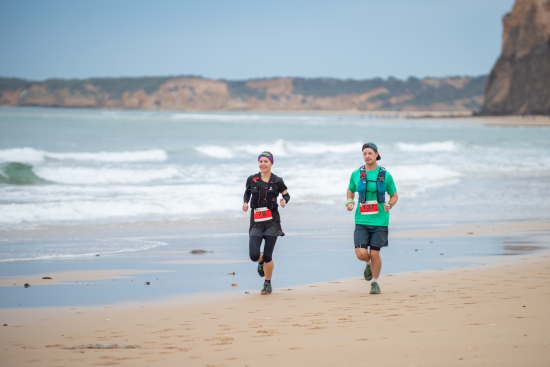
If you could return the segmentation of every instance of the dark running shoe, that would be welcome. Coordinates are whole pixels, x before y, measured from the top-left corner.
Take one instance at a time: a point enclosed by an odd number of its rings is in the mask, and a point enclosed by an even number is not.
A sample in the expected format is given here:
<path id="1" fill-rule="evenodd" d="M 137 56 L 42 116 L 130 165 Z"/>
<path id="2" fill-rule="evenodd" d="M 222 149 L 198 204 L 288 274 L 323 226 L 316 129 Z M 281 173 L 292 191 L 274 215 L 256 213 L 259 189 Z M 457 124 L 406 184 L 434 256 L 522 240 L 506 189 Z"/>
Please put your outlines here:
<path id="1" fill-rule="evenodd" d="M 366 267 L 364 271 L 364 279 L 368 281 L 370 281 L 373 277 L 370 265 L 368 264 L 366 264 Z"/>
<path id="2" fill-rule="evenodd" d="M 263 295 L 268 295 L 272 293 L 272 288 L 271 283 L 268 283 L 264 282 L 264 284 L 262 288 L 261 293 Z"/>
<path id="3" fill-rule="evenodd" d="M 263 267 L 264 264 L 262 263 L 258 263 L 257 270 L 260 277 L 264 277 L 265 275 Z"/>

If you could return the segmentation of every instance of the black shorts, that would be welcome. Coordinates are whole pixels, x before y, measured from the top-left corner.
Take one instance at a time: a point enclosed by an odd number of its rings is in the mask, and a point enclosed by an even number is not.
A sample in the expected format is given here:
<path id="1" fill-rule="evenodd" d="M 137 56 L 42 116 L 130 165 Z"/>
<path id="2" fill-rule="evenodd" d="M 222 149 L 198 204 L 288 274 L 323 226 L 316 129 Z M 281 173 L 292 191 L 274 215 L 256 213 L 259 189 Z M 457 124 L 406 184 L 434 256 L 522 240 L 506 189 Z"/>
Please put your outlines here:
<path id="1" fill-rule="evenodd" d="M 354 242 L 355 248 L 368 248 L 369 246 L 374 250 L 379 250 L 379 248 L 388 246 L 388 226 L 368 226 L 356 224 L 354 235 Z"/>
<path id="2" fill-rule="evenodd" d="M 280 222 L 271 221 L 268 222 L 251 223 L 249 230 L 249 236 L 257 236 L 261 237 L 268 236 L 283 236 L 285 235 L 282 229 Z"/>

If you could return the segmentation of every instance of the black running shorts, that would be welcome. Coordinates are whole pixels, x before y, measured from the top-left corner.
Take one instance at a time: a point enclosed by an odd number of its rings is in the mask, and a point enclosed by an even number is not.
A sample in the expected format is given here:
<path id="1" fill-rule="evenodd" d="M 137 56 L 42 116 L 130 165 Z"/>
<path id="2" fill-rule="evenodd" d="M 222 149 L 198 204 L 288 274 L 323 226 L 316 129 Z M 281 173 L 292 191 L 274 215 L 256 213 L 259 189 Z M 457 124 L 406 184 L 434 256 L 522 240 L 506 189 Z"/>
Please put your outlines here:
<path id="1" fill-rule="evenodd" d="M 372 250 L 374 247 L 379 248 L 388 246 L 388 226 L 368 226 L 356 224 L 354 235 L 354 242 L 355 248 L 367 248 L 370 246 Z"/>

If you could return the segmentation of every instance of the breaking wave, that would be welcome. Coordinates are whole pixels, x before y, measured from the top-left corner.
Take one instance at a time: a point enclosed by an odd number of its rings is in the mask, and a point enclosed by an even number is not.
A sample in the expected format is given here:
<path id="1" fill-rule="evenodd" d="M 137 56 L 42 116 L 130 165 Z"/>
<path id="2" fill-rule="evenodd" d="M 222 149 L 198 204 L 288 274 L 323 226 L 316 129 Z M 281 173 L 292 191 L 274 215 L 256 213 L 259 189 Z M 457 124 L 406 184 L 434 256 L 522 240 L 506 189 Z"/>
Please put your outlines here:
<path id="1" fill-rule="evenodd" d="M 160 149 L 156 149 L 137 151 L 109 152 L 95 152 L 97 153 L 88 152 L 58 153 L 39 150 L 31 148 L 15 148 L 0 150 L 0 162 L 12 162 L 35 163 L 42 162 L 46 160 L 73 161 L 102 162 L 161 162 L 167 160 L 168 156 L 165 150 Z"/>
<path id="2" fill-rule="evenodd" d="M 41 184 L 46 182 L 45 180 L 36 175 L 33 169 L 32 165 L 15 162 L 7 163 L 0 164 L 0 184 L 19 185 L 26 185 Z"/>
<path id="3" fill-rule="evenodd" d="M 17 185 L 33 185 L 49 183 L 55 183 L 73 185 L 119 184 L 139 184 L 157 181 L 167 180 L 181 176 L 180 172 L 177 168 L 171 167 L 165 167 L 157 169 L 140 169 L 106 168 L 70 167 L 34 167 L 29 164 L 14 162 L 8 163 L 0 164 L 0 184 Z"/>
<path id="4" fill-rule="evenodd" d="M 338 144 L 317 143 L 303 142 L 290 143 L 283 140 L 278 140 L 269 144 L 255 144 L 233 145 L 232 147 L 214 146 L 210 145 L 193 147 L 197 152 L 209 156 L 224 159 L 228 159 L 233 158 L 239 154 L 257 155 L 261 152 L 266 150 L 272 152 L 275 157 L 280 156 L 286 157 L 288 156 L 307 155 L 330 154 L 337 154 L 360 153 L 361 142 Z"/>
<path id="5" fill-rule="evenodd" d="M 407 152 L 450 152 L 458 150 L 459 145 L 453 141 L 446 141 L 444 142 L 433 142 L 421 144 L 404 143 L 400 142 L 396 144 L 397 148 L 402 151 Z"/>
<path id="6" fill-rule="evenodd" d="M 36 172 L 38 176 L 50 182 L 54 182 L 64 184 L 79 184 L 83 185 L 90 184 L 137 184 L 170 179 L 179 176 L 179 170 L 172 167 L 168 167 L 157 169 L 134 169 L 112 168 L 59 167 L 59 168 L 42 167 L 44 168 L 37 168 Z"/>

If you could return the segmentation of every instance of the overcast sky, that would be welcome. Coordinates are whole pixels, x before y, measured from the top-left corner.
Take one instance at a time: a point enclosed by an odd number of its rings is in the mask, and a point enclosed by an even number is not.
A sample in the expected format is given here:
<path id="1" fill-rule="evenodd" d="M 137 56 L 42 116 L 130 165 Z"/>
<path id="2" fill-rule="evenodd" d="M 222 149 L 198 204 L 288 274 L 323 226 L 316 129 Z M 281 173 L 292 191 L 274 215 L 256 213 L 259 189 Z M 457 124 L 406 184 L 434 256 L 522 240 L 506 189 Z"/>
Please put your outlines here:
<path id="1" fill-rule="evenodd" d="M 242 79 L 281 76 L 350 78 L 357 79 L 393 76 L 397 78 L 488 74 L 499 54 L 501 44 L 502 16 L 512 8 L 513 0 L 283 0 L 272 1 L 252 0 L 150 0 L 0 0 L 0 76 L 31 79 L 136 76 L 199 75 L 218 79 Z"/>

